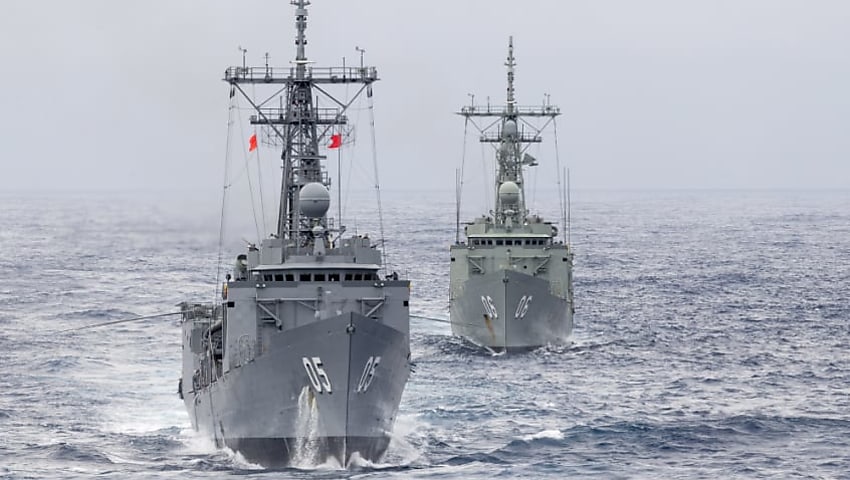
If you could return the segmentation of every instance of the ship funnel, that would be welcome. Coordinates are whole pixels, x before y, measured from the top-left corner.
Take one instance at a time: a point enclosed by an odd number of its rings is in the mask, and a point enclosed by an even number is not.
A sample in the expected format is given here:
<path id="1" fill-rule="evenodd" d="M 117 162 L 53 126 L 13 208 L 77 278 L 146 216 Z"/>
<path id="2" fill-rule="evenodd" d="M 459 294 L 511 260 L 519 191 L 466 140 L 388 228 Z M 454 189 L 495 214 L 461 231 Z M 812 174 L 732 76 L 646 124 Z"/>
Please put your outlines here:
<path id="1" fill-rule="evenodd" d="M 328 210 L 330 205 L 330 195 L 326 187 L 320 183 L 315 182 L 307 184 L 302 187 L 299 193 L 299 201 L 301 213 L 307 217 L 314 218 L 319 218 L 324 216 Z"/>

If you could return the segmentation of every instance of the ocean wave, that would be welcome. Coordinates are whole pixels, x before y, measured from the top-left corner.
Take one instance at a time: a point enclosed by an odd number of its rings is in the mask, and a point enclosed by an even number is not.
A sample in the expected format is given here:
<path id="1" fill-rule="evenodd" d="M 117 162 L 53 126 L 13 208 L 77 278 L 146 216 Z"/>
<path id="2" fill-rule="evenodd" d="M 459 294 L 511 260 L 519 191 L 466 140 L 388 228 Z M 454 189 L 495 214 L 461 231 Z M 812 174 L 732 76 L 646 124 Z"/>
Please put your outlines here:
<path id="1" fill-rule="evenodd" d="M 163 478 L 243 476 L 324 479 L 344 477 L 367 478 L 843 478 L 850 469 L 850 429 L 846 351 L 850 312 L 844 295 L 850 269 L 846 196 L 800 209 L 779 194 L 762 204 L 745 203 L 752 196 L 693 194 L 677 204 L 675 194 L 664 194 L 663 201 L 646 203 L 628 195 L 586 202 L 576 211 L 575 246 L 576 328 L 568 344 L 542 347 L 527 353 L 497 356 L 450 333 L 449 324 L 412 319 L 411 348 L 417 368 L 405 390 L 387 456 L 380 463 L 353 462 L 348 469 L 257 471 L 208 439 L 202 446 L 182 429 L 191 422 L 174 390 L 180 366 L 181 332 L 177 318 L 59 336 L 44 332 L 133 317 L 136 313 L 168 310 L 184 298 L 212 299 L 216 241 L 191 242 L 184 223 L 148 222 L 143 209 L 114 208 L 109 200 L 87 200 L 85 206 L 100 217 L 90 224 L 72 216 L 61 202 L 8 203 L 27 227 L 12 226 L 14 238 L 37 238 L 36 243 L 17 242 L 27 263 L 5 262 L 16 281 L 1 289 L 0 396 L 0 477 L 79 478 Z M 398 261 L 420 268 L 410 303 L 413 311 L 446 320 L 447 252 L 433 239 L 440 236 L 437 226 L 423 239 L 421 218 L 436 218 L 431 205 L 399 198 L 394 202 L 418 214 L 393 217 L 396 240 L 409 248 L 396 252 Z M 453 238 L 453 225 L 446 226 L 445 238 Z M 74 245 L 49 239 L 73 239 Z"/>
<path id="2" fill-rule="evenodd" d="M 559 430 L 545 430 L 534 434 L 528 435 L 521 437 L 521 440 L 528 442 L 536 440 L 541 440 L 545 439 L 552 440 L 564 440 L 564 434 Z"/>
<path id="3" fill-rule="evenodd" d="M 445 359 L 446 354 L 458 356 L 478 356 L 487 357 L 492 356 L 492 352 L 465 339 L 457 336 L 450 335 L 420 334 L 417 339 L 417 345 L 424 350 L 418 357 L 419 359 L 436 357 L 434 358 Z"/>
<path id="4" fill-rule="evenodd" d="M 54 358 L 50 358 L 37 363 L 36 364 L 38 371 L 45 373 L 56 373 L 78 366 L 80 362 L 78 357 L 70 355 L 62 355 Z"/>
<path id="5" fill-rule="evenodd" d="M 48 457 L 54 460 L 100 464 L 113 464 L 112 460 L 98 448 L 86 445 L 77 445 L 61 442 L 60 443 L 43 447 Z"/>
<path id="6" fill-rule="evenodd" d="M 446 465 L 455 466 L 464 465 L 472 463 L 481 463 L 501 465 L 505 465 L 509 464 L 509 461 L 501 459 L 497 454 L 480 452 L 478 453 L 464 454 L 451 457 L 441 463 Z"/>

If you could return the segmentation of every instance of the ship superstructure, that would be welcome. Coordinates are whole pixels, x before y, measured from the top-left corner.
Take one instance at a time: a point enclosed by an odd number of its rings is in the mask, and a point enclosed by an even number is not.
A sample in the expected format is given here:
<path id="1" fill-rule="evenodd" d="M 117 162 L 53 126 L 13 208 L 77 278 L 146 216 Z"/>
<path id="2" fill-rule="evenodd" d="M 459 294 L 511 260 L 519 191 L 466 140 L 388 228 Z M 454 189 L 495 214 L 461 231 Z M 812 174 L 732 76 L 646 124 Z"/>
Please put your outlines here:
<path id="1" fill-rule="evenodd" d="M 347 121 L 345 111 L 354 100 L 340 101 L 329 93 L 334 85 L 354 85 L 371 100 L 372 84 L 379 79 L 375 67 L 361 66 L 324 68 L 313 66 L 306 56 L 307 0 L 295 0 L 296 56 L 286 68 L 237 66 L 226 69 L 224 80 L 231 86 L 230 96 L 242 95 L 255 110 L 249 121 L 261 129 L 264 144 L 281 148 L 282 175 L 276 232 L 238 256 L 221 292 L 221 300 L 211 304 L 183 303 L 183 374 L 179 388 L 194 427 L 253 462 L 269 467 L 322 463 L 333 459 L 346 466 L 354 453 L 372 462 L 383 457 L 410 371 L 408 281 L 384 269 L 381 248 L 366 236 L 349 235 L 328 216 L 331 199 L 323 149 Z M 317 98 L 330 99 L 328 107 L 319 108 Z M 268 107 L 280 97 L 280 107 Z"/>
<path id="2" fill-rule="evenodd" d="M 546 125 L 539 128 L 529 120 L 538 119 L 551 122 L 560 114 L 559 108 L 546 103 L 540 106 L 518 106 L 515 99 L 514 80 L 516 64 L 511 37 L 507 60 L 507 101 L 505 105 L 472 105 L 462 108 L 459 114 L 468 120 L 484 119 L 490 122 L 488 127 L 481 128 L 480 142 L 494 146 L 497 165 L 495 180 L 495 208 L 487 214 L 466 223 L 451 249 L 450 286 L 450 320 L 453 334 L 464 337 L 479 345 L 498 350 L 523 350 L 563 342 L 571 332 L 573 325 L 573 296 L 572 275 L 573 255 L 566 239 L 559 240 L 557 226 L 532 213 L 527 208 L 524 169 L 537 166 L 537 160 L 525 152 L 528 146 L 542 141 L 541 132 Z"/>

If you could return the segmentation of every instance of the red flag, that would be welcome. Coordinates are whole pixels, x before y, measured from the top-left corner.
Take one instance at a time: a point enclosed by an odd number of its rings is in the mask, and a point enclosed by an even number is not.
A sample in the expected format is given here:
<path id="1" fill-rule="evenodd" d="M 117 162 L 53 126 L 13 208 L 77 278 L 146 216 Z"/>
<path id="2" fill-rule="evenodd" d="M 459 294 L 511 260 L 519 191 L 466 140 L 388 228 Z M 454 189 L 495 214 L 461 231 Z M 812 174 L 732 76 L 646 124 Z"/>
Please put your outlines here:
<path id="1" fill-rule="evenodd" d="M 330 149 L 334 149 L 339 148 L 342 144 L 342 139 L 341 134 L 337 133 L 338 134 L 333 134 L 331 137 L 331 144 L 327 147 Z"/>
<path id="2" fill-rule="evenodd" d="M 257 137 L 255 132 L 250 138 L 249 141 L 249 152 L 252 152 L 257 149 Z"/>

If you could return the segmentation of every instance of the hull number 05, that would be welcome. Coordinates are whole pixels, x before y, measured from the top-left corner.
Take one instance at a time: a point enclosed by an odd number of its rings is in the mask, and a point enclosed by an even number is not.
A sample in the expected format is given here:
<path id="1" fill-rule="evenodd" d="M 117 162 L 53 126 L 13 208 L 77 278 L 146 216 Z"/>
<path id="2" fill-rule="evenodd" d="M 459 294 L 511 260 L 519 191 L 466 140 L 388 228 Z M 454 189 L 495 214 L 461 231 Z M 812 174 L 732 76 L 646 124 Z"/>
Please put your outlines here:
<path id="1" fill-rule="evenodd" d="M 332 386 L 329 378 L 323 367 L 322 361 L 320 357 L 302 357 L 302 362 L 308 377 L 315 391 L 320 394 L 325 393 L 332 394 Z"/>

